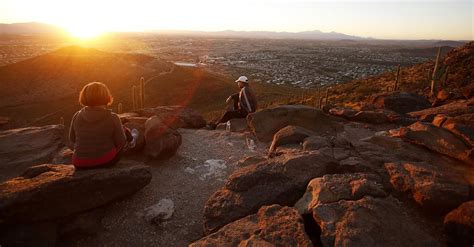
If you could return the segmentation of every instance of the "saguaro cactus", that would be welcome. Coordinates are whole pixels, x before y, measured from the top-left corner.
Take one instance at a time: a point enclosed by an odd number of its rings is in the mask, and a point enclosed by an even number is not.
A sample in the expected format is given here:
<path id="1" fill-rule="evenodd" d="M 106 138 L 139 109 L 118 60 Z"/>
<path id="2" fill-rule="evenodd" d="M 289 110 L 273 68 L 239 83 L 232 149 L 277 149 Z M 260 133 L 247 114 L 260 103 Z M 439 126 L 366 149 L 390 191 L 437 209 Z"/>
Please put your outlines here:
<path id="1" fill-rule="evenodd" d="M 118 105 L 118 109 L 117 110 L 118 114 L 122 114 L 123 112 L 123 107 L 122 103 L 119 103 Z"/>
<path id="2" fill-rule="evenodd" d="M 393 91 L 397 91 L 398 90 L 400 75 L 400 69 L 401 71 L 400 63 L 397 67 L 396 77 L 393 88 Z"/>
<path id="3" fill-rule="evenodd" d="M 441 47 L 438 48 L 437 56 L 435 64 L 432 75 L 431 85 L 430 92 L 431 95 L 434 95 L 436 83 L 438 70 L 439 64 L 440 55 L 441 51 Z"/>
<path id="4" fill-rule="evenodd" d="M 136 86 L 133 86 L 132 89 L 132 104 L 133 110 L 136 110 L 137 108 L 136 99 L 137 101 L 136 96 Z"/>
<path id="5" fill-rule="evenodd" d="M 444 77 L 443 87 L 447 85 L 448 81 L 449 72 L 449 68 L 451 67 L 447 66 L 445 72 L 445 79 Z"/>
<path id="6" fill-rule="evenodd" d="M 145 104 L 145 82 L 144 77 L 141 77 L 140 82 L 140 94 L 141 98 L 140 103 L 140 108 L 144 108 Z"/>
<path id="7" fill-rule="evenodd" d="M 319 107 L 318 103 L 320 98 L 320 87 L 318 86 L 315 91 L 315 98 L 314 107 Z"/>
<path id="8" fill-rule="evenodd" d="M 324 99 L 325 98 L 321 97 L 319 99 L 319 109 L 322 109 L 322 103 Z"/>

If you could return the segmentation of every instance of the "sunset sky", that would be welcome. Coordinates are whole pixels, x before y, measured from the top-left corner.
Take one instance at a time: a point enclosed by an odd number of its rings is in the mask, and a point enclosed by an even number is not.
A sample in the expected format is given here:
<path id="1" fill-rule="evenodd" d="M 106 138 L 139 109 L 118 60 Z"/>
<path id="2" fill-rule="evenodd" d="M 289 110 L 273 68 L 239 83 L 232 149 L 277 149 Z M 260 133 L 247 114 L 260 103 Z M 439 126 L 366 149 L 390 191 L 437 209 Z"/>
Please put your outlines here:
<path id="1" fill-rule="evenodd" d="M 74 32 L 134 31 L 157 30 L 189 30 L 212 31 L 228 30 L 263 31 L 288 31 L 292 32 L 313 30 L 334 31 L 354 35 L 386 39 L 441 39 L 474 40 L 474 0 L 421 0 L 411 1 L 405 0 L 359 1 L 353 0 L 337 1 L 307 0 L 309 1 L 273 0 L 154 0 L 131 0 L 127 1 L 111 0 L 0 0 L 0 23 L 7 23 L 36 21 L 58 25 Z"/>

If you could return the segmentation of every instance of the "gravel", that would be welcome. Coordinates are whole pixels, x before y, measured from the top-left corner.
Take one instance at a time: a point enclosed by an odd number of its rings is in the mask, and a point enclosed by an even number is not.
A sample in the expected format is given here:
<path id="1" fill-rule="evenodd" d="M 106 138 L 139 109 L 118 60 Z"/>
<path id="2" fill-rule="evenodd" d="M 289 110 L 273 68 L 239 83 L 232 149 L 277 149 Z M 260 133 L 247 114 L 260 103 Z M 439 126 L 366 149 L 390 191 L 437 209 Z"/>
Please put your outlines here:
<path id="1" fill-rule="evenodd" d="M 151 167 L 153 175 L 151 183 L 134 195 L 126 199 L 108 206 L 103 221 L 103 229 L 97 235 L 73 241 L 66 245 L 79 246 L 186 246 L 196 240 L 200 239 L 203 235 L 203 209 L 205 203 L 212 193 L 224 184 L 226 178 L 237 168 L 236 163 L 242 158 L 260 153 L 265 154 L 265 145 L 258 144 L 254 152 L 247 146 L 249 134 L 234 133 L 223 131 L 198 130 L 180 129 L 183 138 L 183 142 L 176 155 L 167 160 L 135 161 L 123 160 L 120 165 L 126 165 L 132 163 L 144 163 Z M 175 210 L 171 218 L 157 225 L 146 221 L 138 213 L 165 198 L 174 201 Z"/>

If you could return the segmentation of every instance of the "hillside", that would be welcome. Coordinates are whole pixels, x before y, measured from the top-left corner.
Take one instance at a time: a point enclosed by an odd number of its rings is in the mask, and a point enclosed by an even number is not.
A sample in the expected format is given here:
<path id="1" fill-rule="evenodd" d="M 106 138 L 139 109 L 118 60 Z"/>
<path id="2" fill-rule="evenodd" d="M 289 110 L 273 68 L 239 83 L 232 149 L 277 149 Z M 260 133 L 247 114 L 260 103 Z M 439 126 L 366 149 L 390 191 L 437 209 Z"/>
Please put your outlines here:
<path id="1" fill-rule="evenodd" d="M 443 89 L 451 95 L 450 97 L 465 97 L 462 95 L 468 93 L 474 82 L 474 41 L 452 50 L 440 58 L 440 82 L 437 86 L 437 91 Z M 332 103 L 353 102 L 363 101 L 370 98 L 373 94 L 382 93 L 386 91 L 388 87 L 393 87 L 396 76 L 396 67 L 393 71 L 359 80 L 355 80 L 347 83 L 336 85 L 330 89 L 331 94 L 330 99 Z M 430 89 L 431 78 L 433 71 L 435 61 L 428 61 L 428 62 L 409 67 L 401 67 L 399 89 L 401 91 L 414 92 L 418 94 L 428 96 Z M 447 81 L 445 71 L 449 65 L 449 71 Z"/>
<path id="2" fill-rule="evenodd" d="M 105 52 L 94 49 L 72 46 L 57 50 L 53 52 L 10 65 L 0 67 L 0 116 L 10 117 L 15 123 L 9 127 L 24 126 L 30 124 L 46 124 L 57 123 L 60 117 L 64 117 L 66 124 L 75 111 L 80 107 L 77 102 L 77 97 L 82 86 L 89 82 L 96 81 L 106 82 L 114 96 L 113 110 L 117 110 L 117 104 L 122 102 L 124 111 L 132 109 L 132 86 L 139 84 L 140 76 L 146 78 L 146 106 L 169 105 L 187 105 L 199 111 L 209 118 L 215 118 L 224 107 L 223 103 L 230 94 L 235 93 L 237 89 L 233 78 L 213 74 L 203 69 L 179 67 L 167 62 L 146 55 L 113 53 Z M 259 96 L 263 105 L 286 99 L 295 94 L 299 94 L 301 90 L 275 86 L 266 84 L 254 84 L 255 91 Z"/>
<path id="3" fill-rule="evenodd" d="M 113 91 L 130 84 L 131 81 L 139 79 L 141 76 L 145 76 L 169 70 L 172 66 L 167 63 L 155 60 L 151 57 L 142 55 L 126 54 L 118 54 L 103 52 L 93 49 L 71 46 L 13 64 L 0 67 L 0 106 L 17 105 L 23 103 L 41 102 L 41 101 L 54 99 L 74 94 L 78 92 L 85 83 L 92 81 L 103 81 L 108 83 Z"/>

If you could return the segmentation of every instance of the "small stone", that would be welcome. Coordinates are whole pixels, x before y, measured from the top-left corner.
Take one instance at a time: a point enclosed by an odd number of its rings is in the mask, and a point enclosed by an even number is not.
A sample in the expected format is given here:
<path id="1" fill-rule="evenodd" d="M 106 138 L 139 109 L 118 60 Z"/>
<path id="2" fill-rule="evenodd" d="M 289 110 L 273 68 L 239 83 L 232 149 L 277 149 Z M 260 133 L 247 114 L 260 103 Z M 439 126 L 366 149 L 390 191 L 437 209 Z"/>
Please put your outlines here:
<path id="1" fill-rule="evenodd" d="M 156 204 L 151 206 L 144 209 L 142 213 L 140 211 L 139 216 L 143 217 L 146 221 L 157 224 L 159 224 L 170 219 L 172 216 L 174 212 L 175 208 L 174 202 L 172 200 L 168 199 L 162 199 Z"/>

